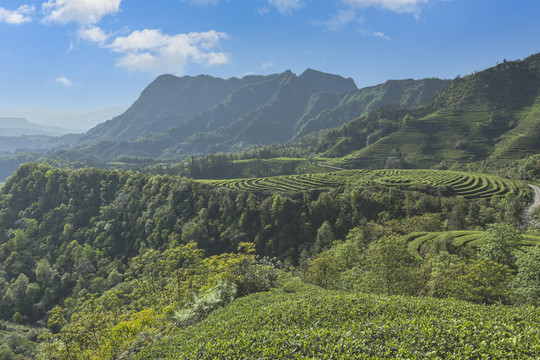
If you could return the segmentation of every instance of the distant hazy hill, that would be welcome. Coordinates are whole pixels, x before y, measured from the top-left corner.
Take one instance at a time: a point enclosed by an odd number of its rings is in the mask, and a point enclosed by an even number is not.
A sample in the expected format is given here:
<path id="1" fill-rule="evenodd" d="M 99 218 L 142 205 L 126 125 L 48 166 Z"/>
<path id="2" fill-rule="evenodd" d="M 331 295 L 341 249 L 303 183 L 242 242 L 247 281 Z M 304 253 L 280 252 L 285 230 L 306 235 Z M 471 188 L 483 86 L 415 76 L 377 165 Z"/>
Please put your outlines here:
<path id="1" fill-rule="evenodd" d="M 496 66 L 453 81 L 451 85 L 436 95 L 433 100 L 416 110 L 408 111 L 387 109 L 362 116 L 342 127 L 330 132 L 315 134 L 302 140 L 307 144 L 318 144 L 319 150 L 327 156 L 344 157 L 341 165 L 353 167 L 381 167 L 386 165 L 388 160 L 398 154 L 407 166 L 428 167 L 442 162 L 503 161 L 523 158 L 540 152 L 540 53 L 519 61 L 506 61 Z"/>
<path id="2" fill-rule="evenodd" d="M 112 106 L 109 107 L 88 112 L 66 113 L 57 113 L 50 111 L 49 112 L 45 111 L 42 112 L 36 111 L 32 114 L 34 117 L 29 116 L 30 119 L 39 118 L 41 123 L 51 124 L 60 127 L 74 129 L 74 132 L 81 133 L 86 131 L 112 118 L 117 116 L 125 111 L 127 107 Z"/>
<path id="3" fill-rule="evenodd" d="M 57 127 L 49 126 L 45 126 L 33 123 L 25 119 L 21 118 L 15 118 L 0 118 L 0 136 L 6 136 L 13 137 L 11 136 L 34 135 L 42 135 L 57 136 L 69 133 L 69 130 Z"/>
<path id="4" fill-rule="evenodd" d="M 76 159 L 92 156 L 111 161 L 120 155 L 159 157 L 175 157 L 188 155 L 240 150 L 249 146 L 288 142 L 311 132 L 341 125 L 368 111 L 390 104 L 396 104 L 409 108 L 415 107 L 428 100 L 451 82 L 436 79 L 391 81 L 381 85 L 358 90 L 352 79 L 308 69 L 298 77 L 290 71 L 266 76 L 248 76 L 241 79 L 233 78 L 226 80 L 203 75 L 197 77 L 164 75 L 159 77 L 144 90 L 137 101 L 124 113 L 88 131 L 82 138 L 83 151 L 62 152 L 61 156 Z"/>
<path id="5" fill-rule="evenodd" d="M 57 148 L 64 148 L 76 143 L 81 135 L 75 134 L 68 134 L 60 136 L 36 135 L 10 136 L 0 136 L 0 151 L 5 152 L 11 152 L 27 150 L 45 152 Z"/>
<path id="6" fill-rule="evenodd" d="M 126 111 L 120 115 L 92 129 L 85 135 L 84 140 L 131 140 L 148 134 L 152 132 L 163 132 L 173 126 L 184 123 L 197 114 L 223 101 L 234 91 L 248 84 L 260 81 L 262 77 L 254 76 L 247 76 L 242 79 L 232 78 L 226 80 L 205 75 L 194 77 L 189 76 L 179 77 L 171 75 L 162 75 L 155 79 L 141 94 L 138 100 Z"/>

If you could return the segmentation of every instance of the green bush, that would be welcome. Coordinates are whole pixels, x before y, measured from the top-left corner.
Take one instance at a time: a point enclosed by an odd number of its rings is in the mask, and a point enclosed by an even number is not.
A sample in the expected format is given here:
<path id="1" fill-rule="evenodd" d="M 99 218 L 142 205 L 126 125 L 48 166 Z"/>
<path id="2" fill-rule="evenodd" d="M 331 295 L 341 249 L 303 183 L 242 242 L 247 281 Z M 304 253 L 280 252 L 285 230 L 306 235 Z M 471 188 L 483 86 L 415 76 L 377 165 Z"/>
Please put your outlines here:
<path id="1" fill-rule="evenodd" d="M 0 360 L 14 360 L 15 358 L 15 354 L 8 348 L 4 347 L 0 347 Z"/>
<path id="2" fill-rule="evenodd" d="M 174 318 L 178 327 L 185 327 L 203 320 L 212 312 L 218 308 L 227 305 L 235 299 L 237 294 L 237 290 L 234 284 L 227 282 L 219 282 L 215 287 L 206 292 L 201 295 L 196 297 L 193 303 L 189 308 L 174 312 Z"/>

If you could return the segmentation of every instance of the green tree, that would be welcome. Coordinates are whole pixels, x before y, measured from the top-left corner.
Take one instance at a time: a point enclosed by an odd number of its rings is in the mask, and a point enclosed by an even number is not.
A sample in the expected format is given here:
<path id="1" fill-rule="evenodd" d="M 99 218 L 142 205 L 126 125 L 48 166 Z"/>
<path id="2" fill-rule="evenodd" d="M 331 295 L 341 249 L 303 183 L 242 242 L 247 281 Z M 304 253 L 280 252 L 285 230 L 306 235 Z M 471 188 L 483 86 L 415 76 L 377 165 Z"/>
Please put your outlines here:
<path id="1" fill-rule="evenodd" d="M 484 234 L 485 244 L 480 247 L 480 253 L 482 257 L 508 266 L 512 268 L 515 267 L 515 257 L 513 253 L 523 238 L 518 230 L 511 225 L 499 223 L 497 224 L 492 224 L 487 226 L 487 229 Z"/>
<path id="2" fill-rule="evenodd" d="M 338 287 L 340 275 L 337 262 L 335 256 L 328 251 L 320 253 L 311 263 L 307 271 L 306 277 L 308 282 L 309 282 L 327 289 L 335 289 Z"/>
<path id="3" fill-rule="evenodd" d="M 511 269 L 507 266 L 488 259 L 481 259 L 479 260 L 473 260 L 464 268 L 464 274 L 459 276 L 453 284 L 452 295 L 457 298 L 477 303 L 490 304 L 500 303 L 509 304 L 511 294 L 509 286 L 511 279 Z"/>
<path id="4" fill-rule="evenodd" d="M 334 239 L 334 235 L 330 224 L 328 221 L 324 221 L 320 228 L 317 231 L 315 242 L 313 247 L 312 252 L 315 255 L 327 249 L 331 246 Z"/>
<path id="5" fill-rule="evenodd" d="M 365 267 L 365 271 L 362 275 L 362 287 L 366 290 L 374 292 L 389 294 L 411 294 L 416 293 L 420 285 L 420 280 L 417 261 L 408 251 L 406 241 L 400 236 L 395 234 L 388 236 L 383 236 L 378 240 L 370 244 L 366 256 Z"/>
<path id="6" fill-rule="evenodd" d="M 37 262 L 35 272 L 36 278 L 38 283 L 41 285 L 46 287 L 50 285 L 55 274 L 54 270 L 51 267 L 49 263 L 46 259 L 42 259 Z"/>
<path id="7" fill-rule="evenodd" d="M 440 298 L 452 297 L 454 294 L 457 279 L 464 274 L 466 264 L 459 256 L 451 254 L 446 251 L 441 251 L 432 258 L 428 259 L 425 264 L 425 267 L 429 267 L 430 276 L 427 285 L 427 293 L 428 295 Z"/>
<path id="8" fill-rule="evenodd" d="M 533 249 L 519 257 L 516 262 L 517 268 L 517 274 L 514 283 L 515 291 L 518 297 L 518 302 L 524 302 L 538 306 L 540 303 L 540 245 L 537 244 Z"/>

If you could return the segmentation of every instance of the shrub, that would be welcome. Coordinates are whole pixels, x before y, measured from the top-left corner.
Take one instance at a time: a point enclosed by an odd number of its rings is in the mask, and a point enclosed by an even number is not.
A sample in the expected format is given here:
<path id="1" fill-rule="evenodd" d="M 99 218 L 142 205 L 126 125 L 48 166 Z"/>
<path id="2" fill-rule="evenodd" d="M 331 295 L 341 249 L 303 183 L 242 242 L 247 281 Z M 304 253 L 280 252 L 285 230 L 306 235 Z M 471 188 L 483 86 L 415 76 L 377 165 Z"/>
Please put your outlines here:
<path id="1" fill-rule="evenodd" d="M 236 286 L 234 284 L 227 282 L 219 282 L 215 287 L 195 298 L 192 306 L 186 309 L 183 309 L 174 313 L 174 318 L 178 327 L 186 327 L 203 320 L 213 311 L 230 303 L 236 298 L 237 292 Z"/>

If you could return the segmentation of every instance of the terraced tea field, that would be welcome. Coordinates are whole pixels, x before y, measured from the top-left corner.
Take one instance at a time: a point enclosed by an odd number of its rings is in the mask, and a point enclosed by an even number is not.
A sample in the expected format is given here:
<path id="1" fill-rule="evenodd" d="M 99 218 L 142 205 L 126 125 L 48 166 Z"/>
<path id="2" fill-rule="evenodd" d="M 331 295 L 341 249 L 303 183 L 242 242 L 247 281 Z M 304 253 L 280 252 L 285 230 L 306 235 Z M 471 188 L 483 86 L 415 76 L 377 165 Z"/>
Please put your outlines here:
<path id="1" fill-rule="evenodd" d="M 457 247 L 462 246 L 473 246 L 475 247 L 483 245 L 485 241 L 483 237 L 484 231 L 473 231 L 463 230 L 465 231 L 421 232 L 412 233 L 404 236 L 404 237 L 408 243 L 408 251 L 415 257 L 420 260 L 423 259 L 420 253 L 421 246 L 427 242 L 432 241 L 442 240 L 446 237 L 450 237 L 452 245 Z M 520 247 L 525 250 L 540 243 L 540 237 L 529 235 L 523 235 L 523 240 L 520 244 Z"/>
<path id="2" fill-rule="evenodd" d="M 243 191 L 296 192 L 327 189 L 335 187 L 347 186 L 360 187 L 370 184 L 377 184 L 390 187 L 410 188 L 427 186 L 437 188 L 442 188 L 451 192 L 453 196 L 462 196 L 469 199 L 508 195 L 521 196 L 529 196 L 533 194 L 526 184 L 490 175 L 462 172 L 438 170 L 418 170 L 391 169 L 387 170 L 349 170 L 326 173 L 280 176 L 261 178 L 256 178 L 225 180 L 198 180 L 216 188 L 228 188 Z"/>
<path id="3" fill-rule="evenodd" d="M 184 329 L 167 334 L 161 339 L 157 339 L 135 356 L 136 360 L 161 359 L 362 359 L 537 359 L 540 355 L 540 308 L 531 306 L 480 305 L 449 299 L 444 300 L 426 297 L 388 296 L 330 290 L 290 281 L 282 288 L 249 295 L 236 300 L 226 307 L 214 312 L 204 321 Z"/>

